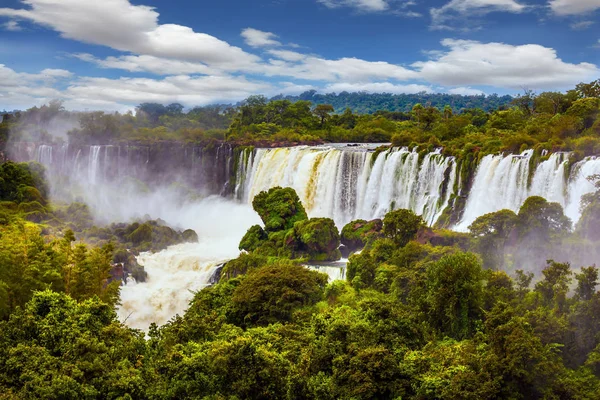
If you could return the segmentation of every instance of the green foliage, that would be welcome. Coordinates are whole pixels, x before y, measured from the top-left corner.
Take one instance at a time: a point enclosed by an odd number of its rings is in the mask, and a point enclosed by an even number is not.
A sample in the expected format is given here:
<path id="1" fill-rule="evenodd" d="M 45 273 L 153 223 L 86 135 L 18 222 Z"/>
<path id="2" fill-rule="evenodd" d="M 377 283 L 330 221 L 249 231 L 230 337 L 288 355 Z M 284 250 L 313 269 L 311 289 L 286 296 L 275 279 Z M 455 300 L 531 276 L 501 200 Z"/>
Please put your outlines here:
<path id="1" fill-rule="evenodd" d="M 441 336 L 449 336 L 457 339 L 461 339 L 471 336 L 477 328 L 481 317 L 481 309 L 483 297 L 483 272 L 480 260 L 473 253 L 456 253 L 431 264 L 427 270 L 426 288 L 427 293 L 422 307 L 430 324 L 438 331 Z"/>
<path id="2" fill-rule="evenodd" d="M 518 216 L 510 210 L 502 210 L 495 212 L 486 214 L 477 218 L 468 228 L 474 238 L 474 246 L 478 253 L 481 254 L 486 268 L 498 269 L 503 266 L 505 246 L 506 242 L 518 223 Z"/>
<path id="3" fill-rule="evenodd" d="M 327 276 L 290 263 L 280 262 L 259 269 L 251 270 L 247 276 L 235 290 L 231 299 L 233 308 L 232 313 L 234 320 L 240 325 L 262 325 L 278 321 L 289 321 L 295 309 L 314 304 L 322 298 L 324 288 L 327 282 Z"/>
<path id="4" fill-rule="evenodd" d="M 550 203 L 542 197 L 536 196 L 532 196 L 525 200 L 518 213 L 518 229 L 520 237 L 524 237 L 533 234 L 545 240 L 553 238 L 568 232 L 571 228 L 571 222 L 569 218 L 564 215 L 562 208 L 559 203 Z"/>
<path id="5" fill-rule="evenodd" d="M 381 219 L 376 219 L 371 221 L 359 220 L 352 221 L 344 226 L 341 233 L 341 243 L 346 247 L 349 252 L 354 252 L 364 247 L 369 243 L 382 236 L 383 222 Z"/>
<path id="6" fill-rule="evenodd" d="M 306 252 L 311 260 L 324 261 L 333 261 L 337 260 L 341 257 L 339 249 L 340 243 L 340 236 L 334 221 L 328 218 L 314 218 L 297 222 L 294 226 L 294 234 L 298 239 L 301 244 L 299 251 Z"/>
<path id="7" fill-rule="evenodd" d="M 144 397 L 146 382 L 143 377 L 142 364 L 145 343 L 142 335 L 122 326 L 117 320 L 113 308 L 95 298 L 78 303 L 65 294 L 44 291 L 37 292 L 26 306 L 12 314 L 9 321 L 0 322 L 0 388 L 10 388 L 17 398 L 75 399 L 88 398 L 103 398 L 108 399 Z"/>
<path id="8" fill-rule="evenodd" d="M 287 230 L 293 228 L 296 222 L 308 219 L 305 211 L 295 191 L 291 188 L 274 187 L 255 196 L 252 203 L 254 209 L 260 216 L 265 226 L 267 232 L 272 231 Z"/>
<path id="9" fill-rule="evenodd" d="M 415 237 L 420 228 L 425 225 L 423 219 L 410 210 L 400 209 L 387 213 L 383 220 L 383 229 L 385 236 L 393 240 L 396 245 L 403 246 Z"/>
<path id="10" fill-rule="evenodd" d="M 257 225 L 250 227 L 240 242 L 239 247 L 240 250 L 245 250 L 251 252 L 255 250 L 260 247 L 263 242 L 268 239 L 268 236 L 261 226 Z"/>
<path id="11" fill-rule="evenodd" d="M 13 201 L 18 203 L 25 202 L 37 202 L 43 205 L 46 205 L 48 190 L 44 179 L 44 168 L 40 164 L 34 163 L 15 163 L 10 161 L 0 164 L 0 200 L 5 201 Z"/>

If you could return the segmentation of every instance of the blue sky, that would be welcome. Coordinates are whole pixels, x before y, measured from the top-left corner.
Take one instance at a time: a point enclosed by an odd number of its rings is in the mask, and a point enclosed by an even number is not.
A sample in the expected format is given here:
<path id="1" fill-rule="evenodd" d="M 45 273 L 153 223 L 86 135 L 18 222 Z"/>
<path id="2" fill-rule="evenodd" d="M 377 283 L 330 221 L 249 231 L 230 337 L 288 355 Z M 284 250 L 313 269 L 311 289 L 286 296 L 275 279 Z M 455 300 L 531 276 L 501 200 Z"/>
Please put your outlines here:
<path id="1" fill-rule="evenodd" d="M 297 94 L 309 89 L 325 92 L 356 91 L 410 93 L 423 91 L 468 94 L 485 93 L 514 94 L 526 88 L 537 91 L 569 89 L 579 82 L 600 78 L 600 0 L 295 0 L 221 0 L 216 2 L 173 0 L 0 0 L 0 109 L 28 108 L 58 98 L 70 109 L 127 110 L 142 102 L 181 103 L 188 107 L 219 102 L 235 102 L 253 94 Z"/>

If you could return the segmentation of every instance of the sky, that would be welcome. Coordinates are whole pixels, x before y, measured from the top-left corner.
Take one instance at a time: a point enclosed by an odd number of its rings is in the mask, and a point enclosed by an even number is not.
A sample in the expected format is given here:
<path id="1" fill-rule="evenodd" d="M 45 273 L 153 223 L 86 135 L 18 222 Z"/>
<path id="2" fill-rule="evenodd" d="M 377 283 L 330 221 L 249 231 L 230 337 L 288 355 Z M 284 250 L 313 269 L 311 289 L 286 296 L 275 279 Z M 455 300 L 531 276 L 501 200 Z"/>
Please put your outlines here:
<path id="1" fill-rule="evenodd" d="M 127 111 L 144 102 L 180 103 L 187 107 L 236 102 L 255 94 L 296 94 L 313 89 L 323 93 L 354 91 L 397 93 L 438 92 L 460 94 L 516 94 L 528 88 L 537 92 L 569 90 L 574 84 L 600 79 L 600 0 L 184 0 L 0 0 L 0 110 L 26 109 L 56 99 L 62 100 L 66 108 L 77 110 Z"/>

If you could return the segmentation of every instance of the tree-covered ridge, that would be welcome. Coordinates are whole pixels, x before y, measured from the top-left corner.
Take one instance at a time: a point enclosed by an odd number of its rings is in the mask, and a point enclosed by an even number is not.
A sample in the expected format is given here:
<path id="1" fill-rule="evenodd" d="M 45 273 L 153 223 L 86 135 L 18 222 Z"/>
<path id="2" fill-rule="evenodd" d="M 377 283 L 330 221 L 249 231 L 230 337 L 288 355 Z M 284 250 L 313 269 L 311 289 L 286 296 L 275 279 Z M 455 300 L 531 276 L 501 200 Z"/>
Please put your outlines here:
<path id="1" fill-rule="evenodd" d="M 514 98 L 509 95 L 500 96 L 496 94 L 488 95 L 465 95 L 438 93 L 428 93 L 424 92 L 412 94 L 373 93 L 363 92 L 347 92 L 320 94 L 311 89 L 296 96 L 285 96 L 281 95 L 273 97 L 272 100 L 278 100 L 282 99 L 294 102 L 301 100 L 308 101 L 315 105 L 324 104 L 332 105 L 336 112 L 340 113 L 349 108 L 358 114 L 372 114 L 378 112 L 410 112 L 415 104 L 429 104 L 434 107 L 442 109 L 447 105 L 458 111 L 465 109 L 479 108 L 485 111 L 491 111 L 509 105 Z"/>

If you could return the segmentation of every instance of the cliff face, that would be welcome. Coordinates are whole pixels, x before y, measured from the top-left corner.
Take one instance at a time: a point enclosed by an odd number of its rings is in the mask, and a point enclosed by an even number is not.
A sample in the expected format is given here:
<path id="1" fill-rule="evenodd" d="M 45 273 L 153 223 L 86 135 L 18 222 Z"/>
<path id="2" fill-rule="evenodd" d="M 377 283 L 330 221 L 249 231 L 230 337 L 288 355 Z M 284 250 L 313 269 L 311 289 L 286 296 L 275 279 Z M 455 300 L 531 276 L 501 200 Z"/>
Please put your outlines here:
<path id="1" fill-rule="evenodd" d="M 231 191 L 229 181 L 234 162 L 233 157 L 233 147 L 228 144 L 220 144 L 203 146 L 170 142 L 162 142 L 149 145 L 135 143 L 114 145 L 49 145 L 33 143 L 15 143 L 10 150 L 10 158 L 16 161 L 37 161 L 45 165 L 50 176 L 57 177 L 67 177 L 90 183 L 113 182 L 121 178 L 130 177 L 150 185 L 167 185 L 177 182 L 185 184 L 203 193 L 228 195 Z"/>
<path id="2" fill-rule="evenodd" d="M 476 218 L 484 214 L 503 209 L 518 210 L 528 196 L 539 196 L 560 204 L 575 223 L 580 217 L 579 205 L 582 195 L 596 190 L 586 177 L 600 173 L 600 157 L 589 157 L 576 162 L 569 153 L 554 153 L 538 157 L 533 149 L 517 154 L 491 154 L 476 158 L 469 155 L 458 158 L 446 155 L 439 149 L 430 152 L 404 148 L 386 148 L 377 150 L 375 145 L 350 146 L 343 144 L 270 148 L 256 148 L 223 143 L 191 144 L 172 142 L 160 142 L 149 145 L 134 143 L 115 145 L 49 145 L 30 143 L 18 143 L 11 147 L 11 158 L 20 161 L 36 160 L 46 166 L 54 194 L 59 190 L 70 193 L 72 200 L 80 196 L 91 205 L 101 203 L 108 212 L 118 202 L 129 201 L 130 207 L 139 212 L 140 195 L 151 192 L 163 195 L 172 188 L 180 189 L 170 199 L 185 199 L 199 195 L 219 195 L 248 203 L 259 193 L 275 186 L 295 188 L 310 217 L 331 217 L 339 228 L 356 219 L 370 220 L 380 218 L 392 209 L 405 208 L 421 215 L 428 224 L 465 231 Z M 153 196 L 158 205 L 150 211 L 157 210 L 166 196 Z M 144 184 L 139 190 L 133 190 L 140 182 Z M 121 193 L 119 200 L 109 197 Z"/>

